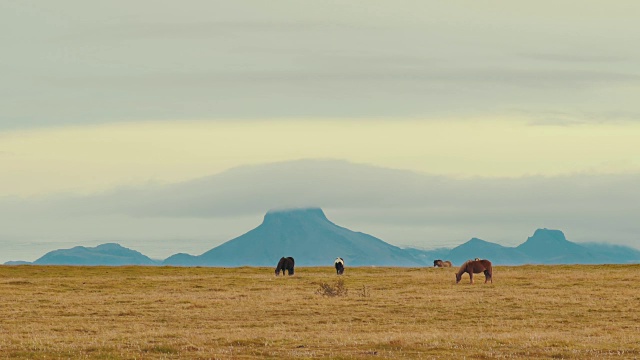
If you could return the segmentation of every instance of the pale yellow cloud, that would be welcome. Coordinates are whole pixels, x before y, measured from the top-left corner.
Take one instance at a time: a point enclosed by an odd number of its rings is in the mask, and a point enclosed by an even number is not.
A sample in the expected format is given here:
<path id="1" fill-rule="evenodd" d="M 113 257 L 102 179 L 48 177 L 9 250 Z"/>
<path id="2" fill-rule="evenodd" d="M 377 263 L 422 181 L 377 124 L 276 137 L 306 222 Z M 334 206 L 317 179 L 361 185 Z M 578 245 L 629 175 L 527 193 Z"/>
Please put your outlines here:
<path id="1" fill-rule="evenodd" d="M 640 137 L 640 125 L 632 123 L 616 124 L 588 124 L 568 126 L 531 126 L 525 120 L 501 119 L 470 119 L 461 121 L 380 120 L 376 121 L 348 120 L 300 120 L 156 122 L 114 124 L 101 126 L 70 127 L 0 133 L 0 195 L 32 195 L 67 191 L 84 193 L 104 190 L 117 186 L 156 182 L 174 182 L 217 173 L 234 166 L 308 158 L 331 158 L 437 174 L 494 177 L 498 176 L 551 175 L 579 172 L 597 172 L 616 173 L 637 172 L 640 168 L 640 147 L 636 142 Z"/>

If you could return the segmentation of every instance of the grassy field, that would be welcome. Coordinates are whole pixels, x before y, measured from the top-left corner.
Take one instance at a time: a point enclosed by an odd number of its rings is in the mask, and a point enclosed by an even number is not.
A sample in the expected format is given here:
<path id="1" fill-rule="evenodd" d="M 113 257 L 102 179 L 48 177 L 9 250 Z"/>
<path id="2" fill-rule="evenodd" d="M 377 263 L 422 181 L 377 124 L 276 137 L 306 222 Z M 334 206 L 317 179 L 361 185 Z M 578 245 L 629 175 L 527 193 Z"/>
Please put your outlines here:
<path id="1" fill-rule="evenodd" d="M 617 358 L 632 359 L 640 357 L 640 265 L 604 265 L 600 266 L 540 266 L 494 267 L 494 284 L 483 284 L 484 275 L 476 275 L 476 284 L 469 285 L 468 274 L 455 286 L 454 268 L 346 268 L 345 275 L 338 278 L 332 268 L 297 268 L 295 277 L 276 277 L 270 268 L 79 267 L 0 266 L 0 358 L 183 359 L 322 358 L 492 359 L 497 358 Z"/>

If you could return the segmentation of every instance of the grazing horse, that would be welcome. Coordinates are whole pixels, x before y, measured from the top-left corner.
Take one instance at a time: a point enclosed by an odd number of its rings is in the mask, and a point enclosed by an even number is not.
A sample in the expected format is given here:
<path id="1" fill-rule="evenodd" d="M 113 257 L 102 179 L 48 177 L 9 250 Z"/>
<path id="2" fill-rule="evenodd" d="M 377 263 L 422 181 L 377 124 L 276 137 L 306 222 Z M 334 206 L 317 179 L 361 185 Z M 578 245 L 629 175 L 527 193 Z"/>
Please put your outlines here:
<path id="1" fill-rule="evenodd" d="M 285 274 L 285 270 L 287 271 L 289 276 L 294 275 L 294 259 L 291 257 L 282 257 L 279 261 L 275 270 L 275 275 L 278 276 L 281 270 L 283 275 Z"/>
<path id="2" fill-rule="evenodd" d="M 334 262 L 334 266 L 338 275 L 342 275 L 344 271 L 344 261 L 342 258 L 338 257 Z"/>
<path id="3" fill-rule="evenodd" d="M 434 267 L 452 267 L 452 263 L 449 261 L 445 261 L 438 259 L 439 260 L 434 260 Z"/>
<path id="4" fill-rule="evenodd" d="M 492 284 L 492 263 L 488 260 L 469 260 L 462 265 L 456 275 L 456 283 L 459 283 L 464 272 L 469 273 L 470 279 L 470 283 L 473 284 L 473 273 L 485 273 L 485 284 L 490 280 Z"/>

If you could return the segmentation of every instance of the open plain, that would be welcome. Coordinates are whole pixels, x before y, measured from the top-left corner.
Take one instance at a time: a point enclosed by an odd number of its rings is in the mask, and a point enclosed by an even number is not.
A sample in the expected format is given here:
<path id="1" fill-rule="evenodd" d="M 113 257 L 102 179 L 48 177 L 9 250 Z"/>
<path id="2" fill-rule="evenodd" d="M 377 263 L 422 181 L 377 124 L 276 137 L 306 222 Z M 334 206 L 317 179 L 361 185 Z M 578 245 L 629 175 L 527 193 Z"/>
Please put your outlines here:
<path id="1" fill-rule="evenodd" d="M 346 268 L 344 276 L 337 277 L 332 267 L 296 268 L 295 276 L 275 277 L 273 268 L 86 267 L 46 266 L 0 266 L 0 358 L 61 359 L 162 359 L 343 358 L 347 359 L 384 358 L 437 359 L 550 358 L 580 359 L 591 358 L 640 358 L 640 265 L 565 266 L 494 266 L 494 284 L 483 284 L 484 276 L 478 273 L 472 286 L 466 274 L 457 286 L 453 275 L 458 268 Z"/>

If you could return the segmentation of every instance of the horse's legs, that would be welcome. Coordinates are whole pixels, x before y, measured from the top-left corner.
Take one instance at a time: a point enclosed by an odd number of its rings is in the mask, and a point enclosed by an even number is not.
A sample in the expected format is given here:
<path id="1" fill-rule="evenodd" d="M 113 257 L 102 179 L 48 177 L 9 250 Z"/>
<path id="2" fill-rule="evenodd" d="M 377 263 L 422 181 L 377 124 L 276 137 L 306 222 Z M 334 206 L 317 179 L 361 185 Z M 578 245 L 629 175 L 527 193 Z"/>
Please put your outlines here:
<path id="1" fill-rule="evenodd" d="M 473 284 L 473 271 L 471 271 L 470 273 L 469 271 L 470 279 L 470 284 Z"/>
<path id="2" fill-rule="evenodd" d="M 489 270 L 485 270 L 484 272 L 485 276 L 485 284 L 490 280 L 492 284 L 492 275 L 490 271 Z"/>
<path id="3" fill-rule="evenodd" d="M 486 284 L 489 278 L 488 272 L 489 271 L 485 270 L 483 272 L 485 276 L 485 281 L 484 283 Z"/>

